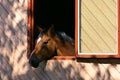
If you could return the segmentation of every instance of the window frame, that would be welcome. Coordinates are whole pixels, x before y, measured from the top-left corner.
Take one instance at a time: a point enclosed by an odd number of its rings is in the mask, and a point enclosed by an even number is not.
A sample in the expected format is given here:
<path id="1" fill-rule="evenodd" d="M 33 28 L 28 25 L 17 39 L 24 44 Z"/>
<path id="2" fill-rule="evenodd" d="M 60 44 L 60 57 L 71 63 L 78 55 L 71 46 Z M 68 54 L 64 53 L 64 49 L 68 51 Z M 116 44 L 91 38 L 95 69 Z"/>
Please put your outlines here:
<path id="1" fill-rule="evenodd" d="M 73 56 L 56 56 L 51 59 L 56 60 L 74 60 L 78 58 L 120 58 L 120 8 L 119 10 L 120 6 L 120 1 L 118 0 L 118 51 L 117 55 L 103 54 L 105 53 L 101 54 L 96 54 L 98 55 L 94 54 L 90 53 L 92 54 L 79 54 L 78 49 L 78 0 L 75 0 L 75 54 L 77 55 Z M 34 35 L 33 32 L 34 34 L 34 0 L 28 0 L 28 23 L 27 30 L 28 30 L 27 34 L 28 32 L 27 37 L 27 44 L 28 42 L 27 51 L 28 49 L 27 54 L 28 59 L 30 55 L 30 54 L 34 48 L 34 37 L 33 39 Z"/>
<path id="2" fill-rule="evenodd" d="M 117 10 L 118 8 L 118 14 L 117 12 L 118 16 L 118 45 L 117 43 L 118 47 L 118 51 L 117 54 L 104 54 L 106 53 L 96 54 L 92 53 L 86 54 L 82 53 L 82 54 L 78 52 L 78 46 L 79 42 L 78 44 L 78 38 L 79 34 L 78 33 L 78 16 L 79 18 L 78 13 L 78 8 L 79 4 L 78 6 L 78 0 L 75 0 L 75 16 L 76 14 L 75 19 L 75 46 L 76 44 L 75 48 L 76 58 L 120 58 L 120 8 L 119 10 L 120 6 L 120 0 L 117 0 L 117 5 L 118 3 L 117 8 L 118 6 Z M 81 5 L 81 2 L 80 3 Z"/>
<path id="3" fill-rule="evenodd" d="M 27 24 L 28 22 L 27 29 L 27 45 L 28 43 L 27 48 L 27 58 L 31 57 L 30 56 L 31 51 L 32 53 L 34 43 L 33 36 L 34 38 L 33 34 L 34 30 L 34 9 L 33 8 L 34 4 L 34 0 L 28 0 L 28 8 L 27 6 L 28 17 L 27 22 L 28 20 Z"/>
<path id="4" fill-rule="evenodd" d="M 28 43 L 27 50 L 28 50 L 27 53 L 27 58 L 29 59 L 31 53 L 34 48 L 34 40 L 35 42 L 34 37 L 34 27 L 35 29 L 34 24 L 34 0 L 28 0 L 28 23 L 27 30 L 28 30 L 27 34 L 28 32 L 27 37 L 27 45 Z M 56 56 L 51 59 L 52 60 L 74 60 L 77 58 L 74 56 Z"/>

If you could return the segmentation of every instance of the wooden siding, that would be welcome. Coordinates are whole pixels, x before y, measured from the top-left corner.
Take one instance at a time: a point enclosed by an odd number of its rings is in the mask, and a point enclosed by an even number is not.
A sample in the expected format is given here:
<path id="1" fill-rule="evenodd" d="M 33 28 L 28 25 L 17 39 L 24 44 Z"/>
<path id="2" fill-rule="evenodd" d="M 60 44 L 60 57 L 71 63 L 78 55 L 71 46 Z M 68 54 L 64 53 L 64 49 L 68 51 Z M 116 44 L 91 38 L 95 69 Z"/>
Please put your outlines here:
<path id="1" fill-rule="evenodd" d="M 118 27 L 117 22 L 117 0 L 81 0 L 81 52 L 83 52 L 90 53 L 88 52 L 97 53 L 95 52 L 100 53 L 115 53 L 117 48 L 117 25 Z"/>
<path id="2" fill-rule="evenodd" d="M 120 80 L 120 62 L 118 58 L 118 60 L 110 59 L 105 60 L 103 59 L 97 59 L 93 60 L 85 59 L 80 60 L 81 62 L 74 61 L 70 60 L 49 60 L 46 64 L 46 62 L 41 63 L 37 69 L 32 68 L 28 63 L 27 54 L 27 4 L 28 4 L 27 0 L 0 0 L 0 80 Z"/>

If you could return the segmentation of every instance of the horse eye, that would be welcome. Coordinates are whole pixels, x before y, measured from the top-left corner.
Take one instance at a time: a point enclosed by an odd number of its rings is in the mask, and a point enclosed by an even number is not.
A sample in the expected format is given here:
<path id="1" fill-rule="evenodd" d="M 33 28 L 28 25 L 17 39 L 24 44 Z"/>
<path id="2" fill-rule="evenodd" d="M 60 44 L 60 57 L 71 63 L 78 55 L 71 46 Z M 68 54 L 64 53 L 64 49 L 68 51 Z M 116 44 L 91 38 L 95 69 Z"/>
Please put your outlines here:
<path id="1" fill-rule="evenodd" d="M 43 44 L 46 45 L 49 43 L 47 42 L 51 40 L 50 39 L 46 41 L 45 40 Z"/>
<path id="2" fill-rule="evenodd" d="M 45 41 L 44 44 L 46 45 L 48 42 L 49 41 Z"/>

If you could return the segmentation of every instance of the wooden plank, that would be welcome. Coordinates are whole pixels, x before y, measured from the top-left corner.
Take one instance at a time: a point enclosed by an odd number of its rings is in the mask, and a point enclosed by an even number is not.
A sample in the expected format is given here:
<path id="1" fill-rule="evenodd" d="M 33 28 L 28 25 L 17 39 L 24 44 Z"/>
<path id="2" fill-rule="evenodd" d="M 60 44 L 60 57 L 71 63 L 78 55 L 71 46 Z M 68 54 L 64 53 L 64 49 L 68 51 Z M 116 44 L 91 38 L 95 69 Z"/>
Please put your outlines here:
<path id="1" fill-rule="evenodd" d="M 27 17 L 26 12 L 27 11 L 19 11 L 21 10 L 25 10 L 28 9 L 23 6 L 25 5 L 24 3 L 22 7 L 18 6 L 20 5 L 20 3 L 16 1 L 14 1 L 14 3 L 8 0 L 2 0 L 1 3 L 3 5 L 7 12 L 13 16 L 20 16 L 22 19 L 26 20 Z M 26 2 L 28 0 L 24 1 Z M 21 5 L 22 5 L 23 4 L 21 4 Z M 26 5 L 26 7 L 27 7 L 27 6 Z M 13 12 L 15 13 L 12 13 Z M 16 21 L 17 21 L 17 20 L 16 19 Z"/>
<path id="2" fill-rule="evenodd" d="M 116 32 L 117 34 L 116 14 L 117 16 L 116 12 L 117 8 L 116 10 L 116 4 L 115 2 L 111 2 L 111 3 L 108 1 L 110 0 L 103 1 L 105 0 L 82 0 L 81 13 L 81 52 L 90 53 L 88 52 L 96 53 L 94 52 L 101 53 L 115 53 L 116 51 L 117 40 L 116 37 L 117 39 L 117 35 Z M 109 3 L 106 4 L 106 1 L 109 2 Z M 112 4 L 112 8 L 111 6 Z"/>
<path id="3" fill-rule="evenodd" d="M 6 18 L 8 14 L 4 9 L 4 8 L 0 3 L 0 15 L 2 18 Z"/>

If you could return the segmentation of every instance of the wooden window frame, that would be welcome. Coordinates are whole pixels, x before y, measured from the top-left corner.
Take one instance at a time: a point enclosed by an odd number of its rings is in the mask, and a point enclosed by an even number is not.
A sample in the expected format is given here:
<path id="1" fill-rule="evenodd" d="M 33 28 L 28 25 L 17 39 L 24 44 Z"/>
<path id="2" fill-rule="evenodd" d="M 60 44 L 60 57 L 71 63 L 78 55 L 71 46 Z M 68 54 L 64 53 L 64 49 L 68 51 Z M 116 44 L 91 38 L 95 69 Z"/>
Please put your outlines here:
<path id="1" fill-rule="evenodd" d="M 34 0 L 28 0 L 28 24 L 27 31 L 28 29 L 27 40 L 28 45 L 27 49 L 27 51 L 28 49 L 27 54 L 28 59 L 31 53 L 34 48 Z M 77 58 L 74 56 L 56 56 L 51 59 L 53 60 L 74 60 Z"/>
<path id="2" fill-rule="evenodd" d="M 117 43 L 118 47 L 118 51 L 117 54 L 104 54 L 106 53 L 96 54 L 92 53 L 86 54 L 82 53 L 82 54 L 78 52 L 78 43 L 79 45 L 78 40 L 78 35 L 79 37 L 78 32 L 78 0 L 76 0 L 75 5 L 75 16 L 76 14 L 75 21 L 75 36 L 76 34 L 75 39 L 75 46 L 76 44 L 75 48 L 76 54 L 76 58 L 120 58 L 120 8 L 119 10 L 120 6 L 120 0 L 117 0 L 118 6 L 117 4 L 118 9 L 117 7 L 118 10 L 118 14 L 117 12 L 118 16 L 118 45 Z"/>
<path id="3" fill-rule="evenodd" d="M 78 0 L 75 0 L 75 52 L 76 56 L 56 56 L 53 58 L 51 59 L 56 60 L 74 60 L 78 58 L 120 58 L 120 8 L 119 10 L 120 6 L 120 1 L 118 0 L 118 8 L 119 6 L 118 10 L 119 8 L 118 13 L 118 51 L 117 55 L 102 54 L 99 55 L 98 53 L 98 55 L 94 54 L 77 54 L 79 53 L 78 50 L 78 15 L 77 17 L 78 13 Z M 33 32 L 34 34 L 34 0 L 28 0 L 28 25 L 27 29 L 28 27 L 27 41 L 28 45 L 27 50 L 28 48 L 27 55 L 29 59 L 30 54 L 34 48 L 34 37 L 33 39 L 34 35 Z"/>
<path id="4" fill-rule="evenodd" d="M 30 55 L 31 51 L 32 53 L 33 47 L 33 43 L 34 45 L 33 39 L 34 25 L 34 9 L 33 8 L 34 4 L 34 0 L 28 0 L 28 9 L 27 7 L 28 13 L 28 21 L 27 32 L 28 30 L 27 35 L 27 45 L 28 43 L 27 50 L 27 56 L 29 59 Z"/>

